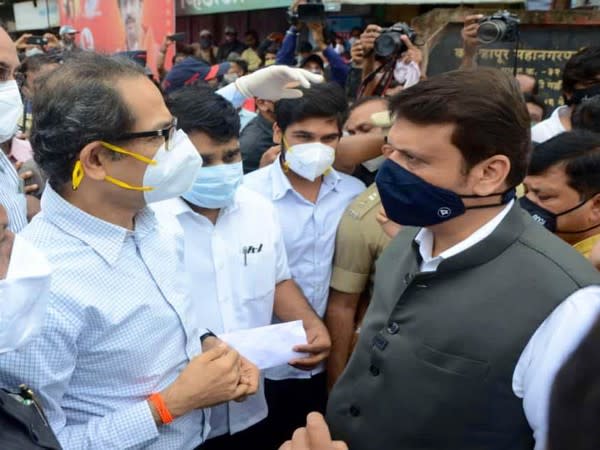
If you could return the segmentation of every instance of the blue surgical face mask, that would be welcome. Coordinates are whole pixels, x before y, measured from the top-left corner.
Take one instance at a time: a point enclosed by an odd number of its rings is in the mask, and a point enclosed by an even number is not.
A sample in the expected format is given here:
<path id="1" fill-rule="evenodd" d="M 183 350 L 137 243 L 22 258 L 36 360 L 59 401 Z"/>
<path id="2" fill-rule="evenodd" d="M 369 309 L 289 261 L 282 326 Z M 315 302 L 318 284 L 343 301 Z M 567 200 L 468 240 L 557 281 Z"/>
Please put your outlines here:
<path id="1" fill-rule="evenodd" d="M 214 209 L 219 209 L 229 206 L 233 203 L 236 191 L 243 179 L 243 172 L 242 161 L 235 163 L 203 167 L 199 170 L 191 190 L 182 195 L 185 200 L 194 205 L 205 208 Z"/>
<path id="2" fill-rule="evenodd" d="M 431 184 L 410 172 L 391 160 L 386 160 L 379 169 L 376 179 L 376 183 L 385 212 L 389 219 L 401 225 L 425 227 L 442 223 L 464 214 L 467 209 L 476 209 L 494 207 L 507 203 L 515 197 L 514 187 L 501 194 L 494 194 L 487 196 L 460 196 L 454 192 Z M 463 203 L 463 198 L 483 198 L 502 195 L 501 203 L 489 204 L 467 207 Z"/>

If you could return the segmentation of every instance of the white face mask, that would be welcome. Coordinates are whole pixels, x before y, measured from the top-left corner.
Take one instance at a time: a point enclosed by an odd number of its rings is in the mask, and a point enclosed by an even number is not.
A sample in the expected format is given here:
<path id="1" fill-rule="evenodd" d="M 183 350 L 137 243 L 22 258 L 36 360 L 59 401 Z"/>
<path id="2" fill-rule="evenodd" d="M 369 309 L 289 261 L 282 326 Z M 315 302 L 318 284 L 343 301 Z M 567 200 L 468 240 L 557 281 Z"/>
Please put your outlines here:
<path id="1" fill-rule="evenodd" d="M 395 80 L 405 88 L 408 88 L 418 83 L 420 79 L 421 74 L 420 67 L 413 61 L 407 64 L 399 60 L 396 63 L 394 71 L 394 76 Z"/>
<path id="2" fill-rule="evenodd" d="M 285 159 L 286 163 L 291 170 L 302 177 L 308 180 L 313 181 L 331 168 L 335 158 L 335 150 L 331 147 L 316 141 L 315 143 L 310 143 L 295 145 L 288 148 L 285 154 Z"/>
<path id="3" fill-rule="evenodd" d="M 228 73 L 224 75 L 223 78 L 226 83 L 230 84 L 236 81 L 239 77 L 237 73 Z"/>
<path id="4" fill-rule="evenodd" d="M 0 280 L 0 353 L 16 350 L 24 345 L 30 340 L 40 334 L 44 323 L 45 313 L 49 295 L 51 274 L 50 266 L 44 254 L 19 235 L 15 235 L 14 242 L 6 280 Z"/>
<path id="5" fill-rule="evenodd" d="M 363 162 L 362 165 L 368 170 L 372 173 L 378 170 L 385 160 L 385 156 L 382 155 L 377 157 Z"/>
<path id="6" fill-rule="evenodd" d="M 18 129 L 18 123 L 23 114 L 23 104 L 17 83 L 15 80 L 0 82 L 0 143 L 8 142 L 16 133 Z"/>
<path id="7" fill-rule="evenodd" d="M 190 190 L 202 165 L 202 159 L 195 147 L 185 132 L 179 130 L 173 135 L 172 149 L 167 152 L 163 144 L 153 158 L 157 164 L 147 166 L 143 181 L 144 186 L 149 186 L 154 189 L 144 192 L 144 196 L 147 203 L 152 203 L 180 196 Z"/>

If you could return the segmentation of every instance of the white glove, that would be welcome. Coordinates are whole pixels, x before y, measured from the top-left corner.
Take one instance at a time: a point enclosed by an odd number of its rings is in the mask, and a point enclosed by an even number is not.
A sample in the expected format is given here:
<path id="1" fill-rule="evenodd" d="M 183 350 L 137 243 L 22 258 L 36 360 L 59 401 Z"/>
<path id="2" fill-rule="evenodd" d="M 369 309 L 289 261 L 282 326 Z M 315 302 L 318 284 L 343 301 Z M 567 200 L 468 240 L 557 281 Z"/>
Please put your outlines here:
<path id="1" fill-rule="evenodd" d="M 303 95 L 301 90 L 287 87 L 291 83 L 298 83 L 305 88 L 309 88 L 312 83 L 320 83 L 324 80 L 322 76 L 314 74 L 306 70 L 282 65 L 273 65 L 237 79 L 235 83 L 237 90 L 246 97 L 254 97 L 266 100 L 275 101 L 286 98 L 288 99 L 299 98 Z"/>

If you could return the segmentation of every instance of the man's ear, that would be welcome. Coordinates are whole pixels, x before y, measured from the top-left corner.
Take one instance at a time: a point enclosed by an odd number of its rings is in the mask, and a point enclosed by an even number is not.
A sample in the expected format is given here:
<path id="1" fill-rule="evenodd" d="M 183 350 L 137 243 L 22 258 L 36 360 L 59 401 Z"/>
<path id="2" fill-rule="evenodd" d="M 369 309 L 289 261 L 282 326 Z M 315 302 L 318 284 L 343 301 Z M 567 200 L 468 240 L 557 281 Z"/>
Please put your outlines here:
<path id="1" fill-rule="evenodd" d="M 511 169 L 511 164 L 510 160 L 506 155 L 496 154 L 473 167 L 469 176 L 474 177 L 473 191 L 475 195 L 482 196 L 487 196 L 504 192 L 506 189 L 506 181 Z"/>
<path id="2" fill-rule="evenodd" d="M 105 163 L 110 157 L 107 151 L 98 140 L 93 142 L 88 144 L 81 150 L 78 160 L 79 160 L 84 173 L 84 177 L 97 181 L 101 181 L 105 179 L 107 173 L 105 169 Z"/>
<path id="3" fill-rule="evenodd" d="M 283 137 L 283 133 L 277 123 L 273 123 L 273 142 L 277 144 L 282 144 Z"/>
<path id="4" fill-rule="evenodd" d="M 591 210 L 590 208 L 591 214 L 591 225 L 598 224 L 600 223 L 600 193 L 598 193 L 590 198 Z"/>

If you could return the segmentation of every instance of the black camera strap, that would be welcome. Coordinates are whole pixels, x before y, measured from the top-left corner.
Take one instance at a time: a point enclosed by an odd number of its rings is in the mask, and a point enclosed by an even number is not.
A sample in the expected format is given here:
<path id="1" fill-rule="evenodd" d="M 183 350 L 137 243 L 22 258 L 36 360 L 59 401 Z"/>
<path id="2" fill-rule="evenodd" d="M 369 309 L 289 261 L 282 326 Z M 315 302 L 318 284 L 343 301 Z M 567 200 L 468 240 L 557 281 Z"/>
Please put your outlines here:
<path id="1" fill-rule="evenodd" d="M 373 95 L 377 95 L 376 93 L 382 86 L 384 89 L 380 96 L 383 96 L 393 77 L 393 73 L 395 66 L 396 59 L 392 58 L 391 60 L 384 63 L 378 68 L 373 71 L 364 78 L 359 87 L 357 95 L 357 99 L 363 97 L 367 86 L 374 80 L 377 75 L 383 72 L 383 75 L 380 81 L 378 82 L 373 91 Z"/>
<path id="2" fill-rule="evenodd" d="M 517 27 L 513 59 L 513 76 L 516 77 L 518 69 L 518 67 L 519 55 L 518 57 L 520 46 L 520 31 Z"/>

